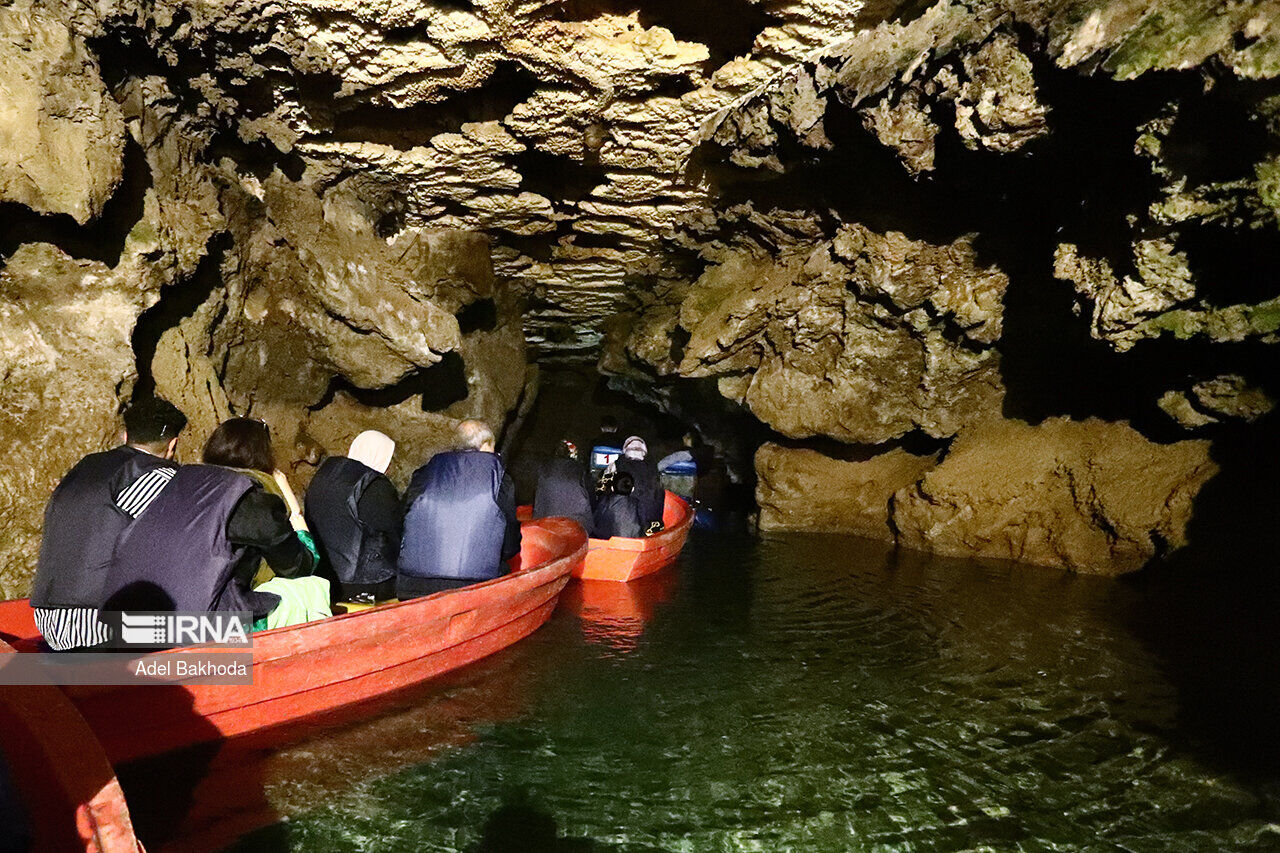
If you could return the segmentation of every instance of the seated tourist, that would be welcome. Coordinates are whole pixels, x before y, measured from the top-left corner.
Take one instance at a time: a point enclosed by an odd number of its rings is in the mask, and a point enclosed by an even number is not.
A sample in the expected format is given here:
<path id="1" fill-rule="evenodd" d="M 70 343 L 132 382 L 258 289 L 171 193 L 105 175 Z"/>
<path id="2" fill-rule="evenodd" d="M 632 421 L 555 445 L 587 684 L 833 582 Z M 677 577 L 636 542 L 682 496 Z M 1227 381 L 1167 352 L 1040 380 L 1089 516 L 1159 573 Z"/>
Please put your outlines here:
<path id="1" fill-rule="evenodd" d="M 438 453 L 414 473 L 405 496 L 406 511 L 398 563 L 397 596 L 404 599 L 491 579 L 508 573 L 507 561 L 520 551 L 520 532 L 515 510 L 514 487 L 495 451 L 494 433 L 483 421 L 469 420 L 459 423 L 458 432 L 462 449 Z"/>
<path id="2" fill-rule="evenodd" d="M 248 611 L 253 614 L 255 630 L 297 624 L 330 615 L 328 581 L 310 576 L 318 562 L 299 508 L 285 477 L 276 470 L 268 425 L 257 419 L 233 418 L 218 426 L 204 448 L 204 465 L 183 466 L 119 540 L 110 572 L 109 604 L 114 609 L 197 611 Z"/>
<path id="3" fill-rule="evenodd" d="M 639 436 L 630 436 L 624 442 L 622 448 L 623 454 L 611 466 L 615 476 L 621 473 L 629 473 L 634 483 L 634 495 L 639 508 L 641 522 L 647 534 L 663 529 L 662 521 L 665 502 L 665 493 L 657 467 L 647 456 L 647 445 Z"/>
<path id="4" fill-rule="evenodd" d="M 554 516 L 571 518 L 589 532 L 592 521 L 592 507 L 591 498 L 593 486 L 589 473 L 579 460 L 577 448 L 571 441 L 563 440 L 558 446 L 554 457 L 544 461 L 539 469 L 533 508 L 533 518 L 542 518 Z"/>
<path id="5" fill-rule="evenodd" d="M 402 522 L 400 499 L 395 487 L 385 475 L 394 453 L 395 442 L 383 433 L 370 430 L 359 434 L 352 443 L 347 456 L 330 457 L 321 464 L 308 488 L 305 501 L 305 517 L 318 542 L 323 559 L 336 579 L 335 599 L 346 601 L 369 602 L 394 598 L 396 565 Z"/>
<path id="6" fill-rule="evenodd" d="M 47 504 L 37 570 L 30 598 L 37 626 L 49 646 L 56 650 L 92 647 L 110 639 L 110 628 L 99 621 L 98 612 L 104 601 L 104 584 L 116 541 L 132 521 L 167 484 L 177 468 L 173 459 L 179 435 L 188 419 L 169 402 L 154 397 L 134 402 L 124 413 L 125 428 L 122 446 L 85 457 L 64 476 Z"/>
<path id="7" fill-rule="evenodd" d="M 638 502 L 634 493 L 634 481 L 630 474 L 620 471 L 612 477 L 605 493 L 595 508 L 590 534 L 595 539 L 605 539 L 616 537 L 638 538 L 644 535 L 644 528 L 641 523 Z"/>

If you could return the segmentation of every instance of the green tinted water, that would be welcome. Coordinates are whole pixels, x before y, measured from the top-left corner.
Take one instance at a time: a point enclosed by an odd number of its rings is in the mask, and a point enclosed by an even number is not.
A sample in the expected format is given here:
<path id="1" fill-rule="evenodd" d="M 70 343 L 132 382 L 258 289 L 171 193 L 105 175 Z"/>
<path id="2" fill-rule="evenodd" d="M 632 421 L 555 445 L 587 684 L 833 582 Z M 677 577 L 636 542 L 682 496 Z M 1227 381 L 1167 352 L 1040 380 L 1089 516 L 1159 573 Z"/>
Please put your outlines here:
<path id="1" fill-rule="evenodd" d="M 316 851 L 448 851 L 484 849 L 646 851 L 1063 850 L 1280 850 L 1280 800 L 1273 780 L 1244 780 L 1211 765 L 1175 728 L 1179 699 L 1158 661 L 1128 626 L 1140 592 L 1131 584 L 904 555 L 848 538 L 791 536 L 759 539 L 694 538 L 673 575 L 647 584 L 637 600 L 568 603 L 544 630 L 387 721 L 294 748 L 293 767 L 309 767 L 317 778 L 303 782 L 300 770 L 266 784 L 268 796 L 291 819 L 243 838 L 237 849 Z"/>

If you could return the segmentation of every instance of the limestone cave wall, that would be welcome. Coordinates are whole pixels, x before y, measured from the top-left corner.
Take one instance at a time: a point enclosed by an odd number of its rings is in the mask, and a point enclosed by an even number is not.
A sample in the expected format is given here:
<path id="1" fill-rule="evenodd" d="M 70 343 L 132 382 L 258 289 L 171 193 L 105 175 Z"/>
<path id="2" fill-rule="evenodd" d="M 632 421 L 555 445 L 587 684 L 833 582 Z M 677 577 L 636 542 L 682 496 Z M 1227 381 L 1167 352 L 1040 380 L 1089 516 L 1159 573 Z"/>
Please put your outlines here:
<path id="1" fill-rule="evenodd" d="M 775 529 L 843 529 L 949 554 L 983 555 L 1102 573 L 1128 572 L 1183 545 L 1197 496 L 1231 446 L 1275 434 L 1277 312 L 1276 211 L 1272 173 L 1280 155 L 1277 8 L 1261 2 L 1221 8 L 1207 4 L 942 2 L 851 33 L 794 63 L 704 123 L 689 169 L 713 187 L 713 204 L 665 237 L 667 253 L 686 260 L 685 275 L 654 274 L 626 321 L 614 324 L 602 365 L 632 381 L 679 382 L 714 376 L 721 393 L 759 418 L 775 435 L 755 456 L 761 525 Z M 1276 505 L 1254 479 L 1242 501 Z M 1273 469 L 1272 452 L 1250 464 Z"/>
<path id="2" fill-rule="evenodd" d="M 107 2 L 0 0 L 0 431 L 12 448 L 0 468 L 0 594 L 21 595 L 33 568 L 44 498 L 74 459 L 113 440 L 122 403 L 154 389 L 193 418 L 181 453 L 192 459 L 214 423 L 231 413 L 265 417 L 296 478 L 369 426 L 398 439 L 397 478 L 443 444 L 457 418 L 480 415 L 501 427 L 527 399 L 535 363 L 597 363 L 618 387 L 700 427 L 741 479 L 756 479 L 764 526 L 847 529 L 941 551 L 1005 556 L 1088 571 L 1124 571 L 1180 544 L 1197 493 L 1218 467 L 1219 449 L 1273 434 L 1276 336 L 1280 333 L 1275 233 L 1280 195 L 1280 24 L 1275 3 L 1140 3 L 1117 0 L 886 2 L 875 0 L 534 0 Z"/>

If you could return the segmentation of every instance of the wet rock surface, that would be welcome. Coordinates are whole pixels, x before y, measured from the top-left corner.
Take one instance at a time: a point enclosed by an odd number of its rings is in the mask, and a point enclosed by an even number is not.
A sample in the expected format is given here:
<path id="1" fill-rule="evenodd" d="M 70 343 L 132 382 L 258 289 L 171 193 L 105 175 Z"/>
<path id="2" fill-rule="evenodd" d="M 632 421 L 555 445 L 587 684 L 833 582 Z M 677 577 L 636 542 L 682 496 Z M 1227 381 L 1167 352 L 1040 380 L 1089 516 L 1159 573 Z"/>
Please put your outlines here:
<path id="1" fill-rule="evenodd" d="M 111 96 L 101 78 L 96 60 L 80 38 L 51 12 L 21 3 L 0 8 L 0 72 L 5 102 L 0 117 L 0 201 L 17 202 L 42 213 L 67 214 L 81 225 L 100 213 L 121 179 L 124 141 L 124 123 L 121 108 Z"/>
<path id="2" fill-rule="evenodd" d="M 662 369 L 678 333 L 685 339 L 680 360 L 668 367 L 683 377 L 721 377 L 720 390 L 781 434 L 793 437 L 824 435 L 846 441 L 876 443 L 918 428 L 935 437 L 953 435 L 963 424 L 999 403 L 1002 393 L 995 342 L 1000 336 L 1002 297 L 1008 279 L 996 269 L 979 267 L 971 245 L 963 240 L 943 247 L 910 240 L 900 233 L 877 234 L 859 225 L 842 226 L 831 240 L 772 257 L 748 251 L 730 252 L 686 290 L 672 292 L 679 306 L 646 309 L 644 320 L 630 326 L 623 346 L 632 358 Z"/>
<path id="3" fill-rule="evenodd" d="M 1208 441 L 1189 440 L 1163 446 L 1150 442 L 1126 424 L 1055 419 L 1033 426 L 1018 421 L 993 419 L 962 432 L 937 467 L 894 495 L 892 520 L 901 546 L 951 555 L 976 555 L 1065 568 L 1084 573 L 1115 574 L 1135 570 L 1162 551 L 1184 545 L 1194 497 L 1219 467 L 1210 459 Z"/>
<path id="4" fill-rule="evenodd" d="M 841 532 L 884 541 L 894 541 L 894 532 L 890 524 L 892 499 L 896 492 L 917 482 L 936 462 L 936 457 L 915 455 L 899 448 L 858 460 L 838 460 L 808 448 L 786 448 L 772 443 L 761 446 L 755 457 L 757 479 L 756 498 L 760 508 L 759 526 L 763 530 L 824 532 Z"/>
<path id="5" fill-rule="evenodd" d="M 23 246 L 0 272 L 0 424 L 10 450 L 0 470 L 0 521 L 6 532 L 0 543 L 0 595 L 7 598 L 25 595 L 41 536 L 43 503 L 66 471 L 87 452 L 105 449 L 119 440 L 118 389 L 132 378 L 135 360 L 128 336 L 148 302 L 155 298 L 99 263 L 75 260 L 46 243 Z"/>

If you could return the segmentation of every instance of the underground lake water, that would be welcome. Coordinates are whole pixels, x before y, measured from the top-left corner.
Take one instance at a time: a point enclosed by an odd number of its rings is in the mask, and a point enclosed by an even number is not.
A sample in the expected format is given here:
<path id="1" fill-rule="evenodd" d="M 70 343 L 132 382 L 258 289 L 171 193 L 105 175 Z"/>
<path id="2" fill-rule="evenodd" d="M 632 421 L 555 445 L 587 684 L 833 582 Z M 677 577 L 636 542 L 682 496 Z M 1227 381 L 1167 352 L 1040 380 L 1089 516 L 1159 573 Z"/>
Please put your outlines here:
<path id="1" fill-rule="evenodd" d="M 1232 679 L 1268 664 L 1238 657 L 1243 622 L 1206 638 L 1192 614 L 1212 607 L 1196 585 L 1141 576 L 1119 581 L 894 551 L 871 541 L 828 535 L 749 535 L 697 533 L 676 565 L 635 585 L 572 584 L 550 624 L 524 642 L 412 695 L 276 744 L 277 736 L 215 755 L 175 755 L 121 772 L 141 836 L 176 848 L 251 851 L 595 850 L 600 851 L 1109 850 L 1259 850 L 1280 847 L 1280 786 L 1262 704 L 1242 703 Z M 1200 683 L 1188 683 L 1167 661 L 1179 635 L 1201 646 Z M 1218 727 L 1217 737 L 1198 724 L 1208 702 Z"/>

